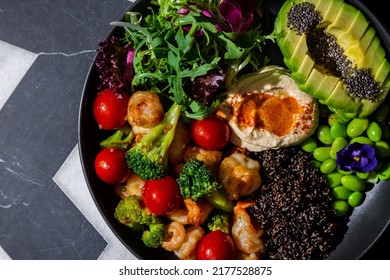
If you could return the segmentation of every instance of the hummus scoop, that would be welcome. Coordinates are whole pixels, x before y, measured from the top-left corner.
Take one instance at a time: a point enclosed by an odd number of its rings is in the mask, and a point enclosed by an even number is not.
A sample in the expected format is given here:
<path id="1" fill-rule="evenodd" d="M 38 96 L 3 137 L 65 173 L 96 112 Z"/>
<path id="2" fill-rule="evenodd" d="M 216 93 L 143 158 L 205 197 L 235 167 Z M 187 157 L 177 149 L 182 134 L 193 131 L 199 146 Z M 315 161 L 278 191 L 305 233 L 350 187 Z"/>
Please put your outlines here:
<path id="1" fill-rule="evenodd" d="M 263 68 L 258 72 L 244 76 L 239 80 L 237 84 L 226 93 L 226 99 L 222 102 L 217 111 L 218 115 L 227 120 L 231 129 L 231 134 L 230 141 L 237 146 L 244 148 L 250 151 L 261 151 L 267 149 L 272 149 L 299 144 L 314 133 L 318 125 L 319 113 L 317 100 L 299 89 L 297 84 L 291 76 L 288 70 L 279 66 L 271 65 Z"/>

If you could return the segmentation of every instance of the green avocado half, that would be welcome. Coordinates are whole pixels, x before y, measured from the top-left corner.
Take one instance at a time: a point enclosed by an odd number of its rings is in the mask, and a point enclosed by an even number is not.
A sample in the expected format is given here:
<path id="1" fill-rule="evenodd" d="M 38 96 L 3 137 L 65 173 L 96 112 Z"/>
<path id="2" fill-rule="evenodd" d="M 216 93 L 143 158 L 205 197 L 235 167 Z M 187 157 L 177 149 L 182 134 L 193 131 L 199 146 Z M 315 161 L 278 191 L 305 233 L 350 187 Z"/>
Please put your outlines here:
<path id="1" fill-rule="evenodd" d="M 376 110 L 386 97 L 390 87 L 390 65 L 386 58 L 386 53 L 374 28 L 361 11 L 352 5 L 345 3 L 341 0 L 287 0 L 280 10 L 275 21 L 275 31 L 278 36 L 277 42 L 284 57 L 284 62 L 292 73 L 292 77 L 298 82 L 299 88 L 316 98 L 331 109 L 350 118 L 355 117 L 366 117 Z"/>

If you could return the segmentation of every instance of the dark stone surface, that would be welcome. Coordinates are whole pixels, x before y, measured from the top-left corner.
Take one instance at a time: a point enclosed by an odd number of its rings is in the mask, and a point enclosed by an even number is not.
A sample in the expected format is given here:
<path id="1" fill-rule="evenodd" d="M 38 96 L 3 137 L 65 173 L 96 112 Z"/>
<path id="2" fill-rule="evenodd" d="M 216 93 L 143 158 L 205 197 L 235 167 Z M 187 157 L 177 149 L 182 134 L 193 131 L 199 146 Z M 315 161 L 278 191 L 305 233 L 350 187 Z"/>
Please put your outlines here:
<path id="1" fill-rule="evenodd" d="M 86 76 L 98 44 L 112 28 L 109 22 L 120 18 L 131 3 L 127 1 L 116 1 L 114 6 L 111 1 L 80 0 L 28 1 L 0 0 L 0 40 L 38 54 L 37 58 L 21 82 L 0 111 L 0 194 L 2 205 L 11 205 L 11 207 L 0 207 L 0 245 L 12 259 L 97 259 L 108 244 L 61 190 L 52 179 L 77 143 L 78 114 L 81 95 Z"/>
<path id="2" fill-rule="evenodd" d="M 77 143 L 77 122 L 80 99 L 84 82 L 98 44 L 112 28 L 109 23 L 120 18 L 131 3 L 124 0 L 35 0 L 0 0 L 0 40 L 39 54 L 36 60 L 14 92 L 0 111 L 0 198 L 3 205 L 12 205 L 12 207 L 0 207 L 0 245 L 12 259 L 97 259 L 106 246 L 106 242 L 55 183 L 52 179 Z M 390 259 L 390 229 L 387 229 L 372 248 L 364 255 L 363 259 Z M 385 2 L 362 0 L 389 28 L 389 22 Z"/>

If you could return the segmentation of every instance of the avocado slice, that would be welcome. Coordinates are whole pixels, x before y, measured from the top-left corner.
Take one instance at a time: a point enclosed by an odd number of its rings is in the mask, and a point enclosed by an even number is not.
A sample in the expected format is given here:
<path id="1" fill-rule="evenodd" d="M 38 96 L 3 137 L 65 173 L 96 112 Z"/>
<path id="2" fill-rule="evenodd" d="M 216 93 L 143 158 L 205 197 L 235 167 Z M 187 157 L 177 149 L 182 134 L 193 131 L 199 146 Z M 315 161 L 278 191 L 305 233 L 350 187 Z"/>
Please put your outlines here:
<path id="1" fill-rule="evenodd" d="M 366 52 L 362 58 L 360 66 L 362 67 L 369 68 L 374 76 L 378 70 L 381 64 L 386 55 L 385 51 L 380 44 L 380 40 L 379 37 L 375 37 L 372 41 L 369 47 Z"/>
<path id="2" fill-rule="evenodd" d="M 376 32 L 362 12 L 356 7 L 341 0 L 287 0 L 279 11 L 275 23 L 275 30 L 277 34 L 284 34 L 276 40 L 284 57 L 284 62 L 291 72 L 291 76 L 296 80 L 302 90 L 316 98 L 322 103 L 343 115 L 362 117 L 359 115 L 367 116 L 373 112 L 385 98 L 389 90 L 388 82 L 390 75 L 390 71 L 386 57 L 386 53 Z M 361 69 L 370 76 L 368 85 L 376 90 L 365 91 L 360 84 L 360 79 L 366 83 L 364 74 L 354 75 Z"/>
<path id="3" fill-rule="evenodd" d="M 344 30 L 348 30 L 352 24 L 357 14 L 358 10 L 358 9 L 351 5 L 344 3 L 343 4 L 341 0 L 340 2 L 342 3 L 341 7 L 338 11 L 337 15 L 330 23 L 327 28 L 330 29 L 334 28 L 337 29 Z"/>
<path id="4" fill-rule="evenodd" d="M 360 107 L 360 102 L 358 101 L 353 100 L 348 94 L 345 94 L 345 87 L 342 81 L 338 81 L 338 82 L 326 101 L 324 102 L 329 106 L 338 109 L 342 109 L 342 112 L 352 114 L 357 116 L 358 111 Z"/>
<path id="5" fill-rule="evenodd" d="M 300 83 L 304 83 L 308 78 L 315 64 L 313 60 L 309 57 L 311 56 L 306 55 L 302 61 L 302 62 L 300 65 L 299 69 L 291 74 L 292 78 Z"/>
<path id="6" fill-rule="evenodd" d="M 344 4 L 342 0 L 329 0 L 330 3 L 327 9 L 323 14 L 323 22 L 329 24 L 335 21 L 336 18 L 343 5 Z"/>
<path id="7" fill-rule="evenodd" d="M 349 48 L 351 45 L 359 43 L 360 40 L 363 36 L 369 25 L 368 21 L 364 16 L 361 11 L 357 11 L 357 13 L 348 30 L 345 31 L 340 29 L 336 30 L 328 28 L 328 30 L 327 31 L 337 37 L 337 41 L 340 46 L 345 50 Z"/>
<path id="8" fill-rule="evenodd" d="M 299 87 L 302 91 L 307 92 L 312 92 L 312 96 L 320 100 L 326 100 L 335 87 L 337 83 L 338 83 L 340 79 L 336 77 L 329 75 L 325 75 L 321 72 L 314 68 L 310 73 L 309 77 L 308 78 L 305 83 L 300 85 Z"/>
<path id="9" fill-rule="evenodd" d="M 358 64 L 358 67 L 362 67 L 362 66 L 358 61 L 362 59 L 364 56 L 373 39 L 375 38 L 376 34 L 376 30 L 371 26 L 366 29 L 366 30 L 360 40 L 350 43 L 349 47 L 345 48 L 344 54 L 348 57 L 352 58 L 353 61 L 357 64 Z"/>

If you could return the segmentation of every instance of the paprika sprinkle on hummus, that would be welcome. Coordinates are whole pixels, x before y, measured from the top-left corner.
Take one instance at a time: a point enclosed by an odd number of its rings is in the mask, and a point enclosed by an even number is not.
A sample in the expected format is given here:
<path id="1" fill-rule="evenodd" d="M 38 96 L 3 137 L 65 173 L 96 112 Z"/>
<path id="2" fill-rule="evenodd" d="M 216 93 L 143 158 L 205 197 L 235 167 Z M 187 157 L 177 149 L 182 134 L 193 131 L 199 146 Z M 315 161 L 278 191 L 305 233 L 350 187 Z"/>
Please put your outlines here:
<path id="1" fill-rule="evenodd" d="M 299 90 L 295 82 L 284 68 L 276 66 L 267 66 L 257 73 L 241 80 L 238 85 L 229 91 L 226 99 L 221 105 L 217 114 L 227 120 L 232 130 L 231 142 L 236 145 L 247 149 L 251 151 L 259 151 L 271 148 L 278 148 L 290 145 L 298 144 L 311 135 L 315 130 L 318 125 L 318 106 L 316 100 L 307 94 Z"/>

